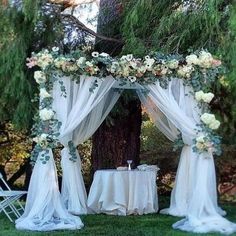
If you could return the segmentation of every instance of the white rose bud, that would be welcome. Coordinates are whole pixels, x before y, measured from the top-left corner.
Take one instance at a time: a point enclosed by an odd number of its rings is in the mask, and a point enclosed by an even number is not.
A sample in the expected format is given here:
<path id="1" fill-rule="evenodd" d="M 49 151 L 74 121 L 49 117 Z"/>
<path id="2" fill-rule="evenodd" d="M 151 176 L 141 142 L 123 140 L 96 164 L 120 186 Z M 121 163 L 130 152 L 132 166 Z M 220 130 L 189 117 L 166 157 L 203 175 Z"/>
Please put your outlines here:
<path id="1" fill-rule="evenodd" d="M 41 110 L 40 109 L 39 115 L 41 120 L 46 121 L 52 119 L 54 115 L 54 112 L 53 111 L 46 108 L 45 108 Z"/>
<path id="2" fill-rule="evenodd" d="M 186 57 L 186 61 L 188 65 L 193 65 L 191 64 L 195 65 L 198 65 L 199 64 L 199 60 L 197 56 L 194 54 L 192 54 Z"/>

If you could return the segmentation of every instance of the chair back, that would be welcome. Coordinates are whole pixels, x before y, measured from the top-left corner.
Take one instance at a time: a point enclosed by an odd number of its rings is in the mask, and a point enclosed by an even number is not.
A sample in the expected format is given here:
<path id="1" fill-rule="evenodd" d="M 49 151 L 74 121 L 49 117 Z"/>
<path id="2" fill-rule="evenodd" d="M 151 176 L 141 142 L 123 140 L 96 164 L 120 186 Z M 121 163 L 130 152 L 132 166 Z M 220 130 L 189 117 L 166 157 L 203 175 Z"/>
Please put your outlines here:
<path id="1" fill-rule="evenodd" d="M 0 190 L 4 190 L 3 189 L 1 186 L 2 186 L 8 190 L 11 190 L 9 186 L 5 180 L 4 179 L 2 174 L 0 172 L 0 181 L 1 179 L 0 183 L 1 181 L 0 188 Z"/>

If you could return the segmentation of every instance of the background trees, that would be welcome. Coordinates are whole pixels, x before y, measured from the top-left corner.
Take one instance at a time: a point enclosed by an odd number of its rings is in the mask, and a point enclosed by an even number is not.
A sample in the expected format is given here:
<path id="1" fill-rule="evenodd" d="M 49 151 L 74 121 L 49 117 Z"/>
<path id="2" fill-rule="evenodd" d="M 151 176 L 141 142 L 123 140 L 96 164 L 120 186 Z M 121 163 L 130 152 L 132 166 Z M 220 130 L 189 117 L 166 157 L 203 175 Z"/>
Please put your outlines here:
<path id="1" fill-rule="evenodd" d="M 159 51 L 165 53 L 185 53 L 190 50 L 195 50 L 201 48 L 206 48 L 223 59 L 228 72 L 214 86 L 215 98 L 211 105 L 214 110 L 219 114 L 223 123 L 220 131 L 224 138 L 224 143 L 235 144 L 236 116 L 235 94 L 236 62 L 236 7 L 233 0 L 190 0 L 186 1 L 180 0 L 173 1 L 169 0 L 101 0 L 98 21 L 98 32 L 94 33 L 85 26 L 76 16 L 76 9 L 82 1 L 40 0 L 31 1 L 27 0 L 9 2 L 1 0 L 0 5 L 0 20 L 2 27 L 0 34 L 0 121 L 3 132 L 1 136 L 4 141 L 5 127 L 9 127 L 9 121 L 29 136 L 33 115 L 37 108 L 37 101 L 31 102 L 37 89 L 32 78 L 33 71 L 26 69 L 25 62 L 32 51 L 38 51 L 43 48 L 53 46 L 59 46 L 65 52 L 93 43 L 96 37 L 96 50 L 108 52 L 117 55 L 131 53 L 137 56 L 144 56 L 151 51 Z M 121 99 L 109 117 L 93 137 L 93 162 L 94 169 L 120 165 L 130 158 L 135 159 L 136 165 L 139 161 L 139 150 L 140 142 L 139 138 L 141 123 L 141 109 L 140 104 L 133 93 L 126 93 Z M 0 148 L 4 149 L 6 145 L 0 143 Z"/>

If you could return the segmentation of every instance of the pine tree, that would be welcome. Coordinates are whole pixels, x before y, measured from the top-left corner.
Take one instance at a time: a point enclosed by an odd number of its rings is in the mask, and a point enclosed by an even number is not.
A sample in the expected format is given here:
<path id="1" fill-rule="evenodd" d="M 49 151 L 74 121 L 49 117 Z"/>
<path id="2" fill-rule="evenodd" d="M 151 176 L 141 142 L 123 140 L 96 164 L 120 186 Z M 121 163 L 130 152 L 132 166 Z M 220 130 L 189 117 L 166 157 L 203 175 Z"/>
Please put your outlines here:
<path id="1" fill-rule="evenodd" d="M 0 117 L 1 121 L 8 120 L 12 121 L 18 128 L 30 128 L 32 123 L 32 119 L 37 108 L 37 104 L 30 101 L 34 98 L 34 94 L 37 90 L 37 87 L 33 79 L 33 71 L 27 69 L 26 64 L 27 57 L 30 57 L 32 51 L 38 51 L 44 47 L 52 45 L 55 43 L 55 38 L 60 38 L 59 31 L 55 30 L 57 23 L 56 18 L 51 18 L 45 14 L 42 9 L 44 2 L 43 0 L 25 0 L 19 5 L 10 6 L 5 3 L 0 3 L 0 21 L 3 28 L 0 33 L 0 47 L 1 51 L 0 58 Z"/>

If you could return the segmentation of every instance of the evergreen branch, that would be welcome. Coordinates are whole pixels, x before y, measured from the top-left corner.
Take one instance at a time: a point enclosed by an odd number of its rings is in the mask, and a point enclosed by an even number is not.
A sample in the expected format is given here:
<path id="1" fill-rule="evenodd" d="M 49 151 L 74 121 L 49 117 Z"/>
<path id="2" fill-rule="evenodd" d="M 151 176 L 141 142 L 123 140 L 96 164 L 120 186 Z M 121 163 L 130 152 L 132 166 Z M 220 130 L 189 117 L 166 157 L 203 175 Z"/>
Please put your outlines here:
<path id="1" fill-rule="evenodd" d="M 98 34 L 84 25 L 83 23 L 74 16 L 69 14 L 62 14 L 63 19 L 64 18 L 68 18 L 76 23 L 79 28 L 84 31 L 91 35 L 100 39 L 106 41 L 114 42 L 118 44 L 123 45 L 124 43 L 123 41 L 118 39 L 107 37 L 103 35 Z"/>

